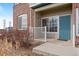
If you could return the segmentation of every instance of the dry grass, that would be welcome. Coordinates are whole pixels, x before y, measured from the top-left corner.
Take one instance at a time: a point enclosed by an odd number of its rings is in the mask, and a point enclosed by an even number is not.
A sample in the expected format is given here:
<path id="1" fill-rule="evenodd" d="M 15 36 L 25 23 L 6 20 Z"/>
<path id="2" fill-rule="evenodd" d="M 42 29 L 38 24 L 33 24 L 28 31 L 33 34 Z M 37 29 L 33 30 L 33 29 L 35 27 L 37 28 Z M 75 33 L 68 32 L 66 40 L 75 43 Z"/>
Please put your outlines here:
<path id="1" fill-rule="evenodd" d="M 3 55 L 8 56 L 33 56 L 34 54 L 32 52 L 33 47 L 37 46 L 43 43 L 41 42 L 35 42 L 32 40 L 33 36 L 31 38 L 30 35 L 29 28 L 26 30 L 14 30 L 8 31 L 4 30 L 1 32 L 0 33 L 1 34 L 0 37 L 0 56 L 5 56 Z"/>
<path id="2" fill-rule="evenodd" d="M 23 52 L 20 52 L 24 50 L 24 52 L 26 52 L 27 51 L 27 54 L 26 55 L 28 55 L 30 53 L 28 52 L 30 50 L 31 51 L 32 49 L 30 47 L 31 47 L 31 44 L 29 40 L 29 31 L 28 30 L 26 31 L 25 30 L 12 30 L 12 31 L 6 31 L 6 30 L 2 31 L 0 34 L 2 35 L 0 36 L 0 55 L 19 55 L 19 54 L 22 54 Z M 20 50 L 22 50 L 20 51 Z M 30 49 L 29 48 L 30 48 Z M 19 50 L 19 51 L 18 50 Z M 25 54 L 25 53 L 24 54 Z"/>
<path id="3" fill-rule="evenodd" d="M 13 46 L 12 48 L 12 43 L 11 42 L 9 43 L 8 44 L 7 40 L 2 41 L 1 39 L 0 41 L 0 56 L 30 56 L 39 55 L 37 54 L 32 53 L 33 46 L 34 47 L 35 47 L 43 43 L 44 42 L 41 42 L 33 41 L 31 46 L 28 48 L 22 47 L 18 47 L 19 43 L 18 41 L 16 46 L 17 46 L 16 50 Z"/>
<path id="4" fill-rule="evenodd" d="M 11 43 L 5 42 L 7 41 L 1 42 L 0 40 L 0 56 L 17 56 L 21 55 L 19 56 L 27 55 L 25 56 L 30 55 L 32 55 L 32 48 L 31 47 L 26 49 L 27 48 L 19 48 L 17 45 L 17 49 L 13 48 Z"/>

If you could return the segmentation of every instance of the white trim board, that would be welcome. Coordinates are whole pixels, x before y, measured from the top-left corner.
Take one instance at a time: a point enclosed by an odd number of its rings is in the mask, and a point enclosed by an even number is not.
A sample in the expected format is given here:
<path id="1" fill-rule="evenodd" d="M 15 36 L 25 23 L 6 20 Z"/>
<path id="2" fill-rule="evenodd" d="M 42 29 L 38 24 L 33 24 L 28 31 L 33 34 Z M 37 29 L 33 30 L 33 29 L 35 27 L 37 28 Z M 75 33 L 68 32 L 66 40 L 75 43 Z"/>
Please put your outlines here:
<path id="1" fill-rule="evenodd" d="M 76 8 L 76 35 L 79 36 L 78 29 L 79 26 L 78 25 L 79 20 L 78 22 L 79 19 L 79 8 Z"/>

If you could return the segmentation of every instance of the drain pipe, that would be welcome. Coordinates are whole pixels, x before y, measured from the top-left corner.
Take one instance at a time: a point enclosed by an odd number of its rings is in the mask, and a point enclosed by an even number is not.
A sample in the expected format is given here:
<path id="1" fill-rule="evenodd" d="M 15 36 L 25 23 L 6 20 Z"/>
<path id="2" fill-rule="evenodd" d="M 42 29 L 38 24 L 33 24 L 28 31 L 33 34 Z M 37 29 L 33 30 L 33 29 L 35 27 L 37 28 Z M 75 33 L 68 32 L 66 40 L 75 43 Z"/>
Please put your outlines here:
<path id="1" fill-rule="evenodd" d="M 30 8 L 30 28 L 31 26 L 31 6 Z"/>
<path id="2" fill-rule="evenodd" d="M 30 9 L 30 28 L 29 26 L 30 30 L 30 35 L 32 31 L 31 20 L 31 6 Z"/>
<path id="3" fill-rule="evenodd" d="M 45 43 L 47 41 L 46 39 L 47 35 L 46 37 L 46 30 L 47 32 L 46 27 L 45 25 Z"/>
<path id="4" fill-rule="evenodd" d="M 73 25 L 73 47 L 75 47 L 75 25 Z"/>

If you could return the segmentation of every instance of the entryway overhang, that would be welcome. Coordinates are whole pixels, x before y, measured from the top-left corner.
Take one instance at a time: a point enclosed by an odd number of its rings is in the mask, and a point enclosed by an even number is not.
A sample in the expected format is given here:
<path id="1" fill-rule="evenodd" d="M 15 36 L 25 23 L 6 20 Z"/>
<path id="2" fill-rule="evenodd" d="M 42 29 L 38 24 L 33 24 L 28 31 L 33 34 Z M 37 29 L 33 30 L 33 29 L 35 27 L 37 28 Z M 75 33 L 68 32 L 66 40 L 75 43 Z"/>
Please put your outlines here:
<path id="1" fill-rule="evenodd" d="M 49 21 L 51 18 L 54 19 L 53 17 L 57 17 L 56 21 L 57 20 L 57 31 L 56 32 L 53 32 L 53 31 L 51 32 L 51 31 L 49 31 L 47 32 L 47 38 L 53 39 L 52 38 L 55 38 L 55 39 L 61 39 L 61 40 L 65 40 L 66 41 L 72 39 L 72 21 L 71 18 L 72 18 L 72 4 L 71 3 L 59 3 L 58 5 L 56 2 L 55 4 L 49 4 L 50 5 L 43 6 L 39 8 L 34 9 L 36 13 L 35 15 L 36 15 L 35 24 L 36 27 L 41 27 L 42 26 L 42 20 L 48 18 Z M 62 28 L 65 27 L 66 29 Z M 63 24 L 65 24 L 64 26 Z M 60 29 L 62 30 L 60 31 Z M 66 22 L 64 23 L 64 22 Z M 52 25 L 52 26 L 54 26 Z M 69 25 L 67 26 L 67 25 Z M 70 26 L 68 27 L 68 26 Z M 70 33 L 68 34 L 68 33 Z M 66 20 L 67 19 L 67 20 Z M 68 23 L 68 24 L 67 23 Z M 63 25 L 63 26 L 62 25 Z M 67 28 L 66 27 L 67 27 Z M 67 30 L 68 30 L 68 31 Z M 67 32 L 66 31 L 67 31 Z M 62 35 L 62 36 L 61 36 Z M 66 37 L 67 36 L 67 37 Z"/>
<path id="2" fill-rule="evenodd" d="M 57 7 L 69 4 L 70 3 L 63 3 L 65 4 L 61 3 L 56 4 L 58 3 L 53 3 L 55 4 L 51 4 L 38 8 L 35 9 L 35 12 L 38 12 L 46 10 Z"/>

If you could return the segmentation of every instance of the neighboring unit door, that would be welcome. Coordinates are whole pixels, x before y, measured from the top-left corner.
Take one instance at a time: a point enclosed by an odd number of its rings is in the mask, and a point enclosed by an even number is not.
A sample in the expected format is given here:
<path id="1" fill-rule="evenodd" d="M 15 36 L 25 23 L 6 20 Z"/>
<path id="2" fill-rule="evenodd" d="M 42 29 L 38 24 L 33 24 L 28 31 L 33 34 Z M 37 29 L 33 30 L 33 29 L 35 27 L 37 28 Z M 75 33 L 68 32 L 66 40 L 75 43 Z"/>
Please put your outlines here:
<path id="1" fill-rule="evenodd" d="M 66 41 L 70 39 L 71 39 L 71 16 L 69 15 L 65 15 L 67 16 L 60 16 L 59 19 L 59 39 L 61 40 L 65 40 Z"/>

